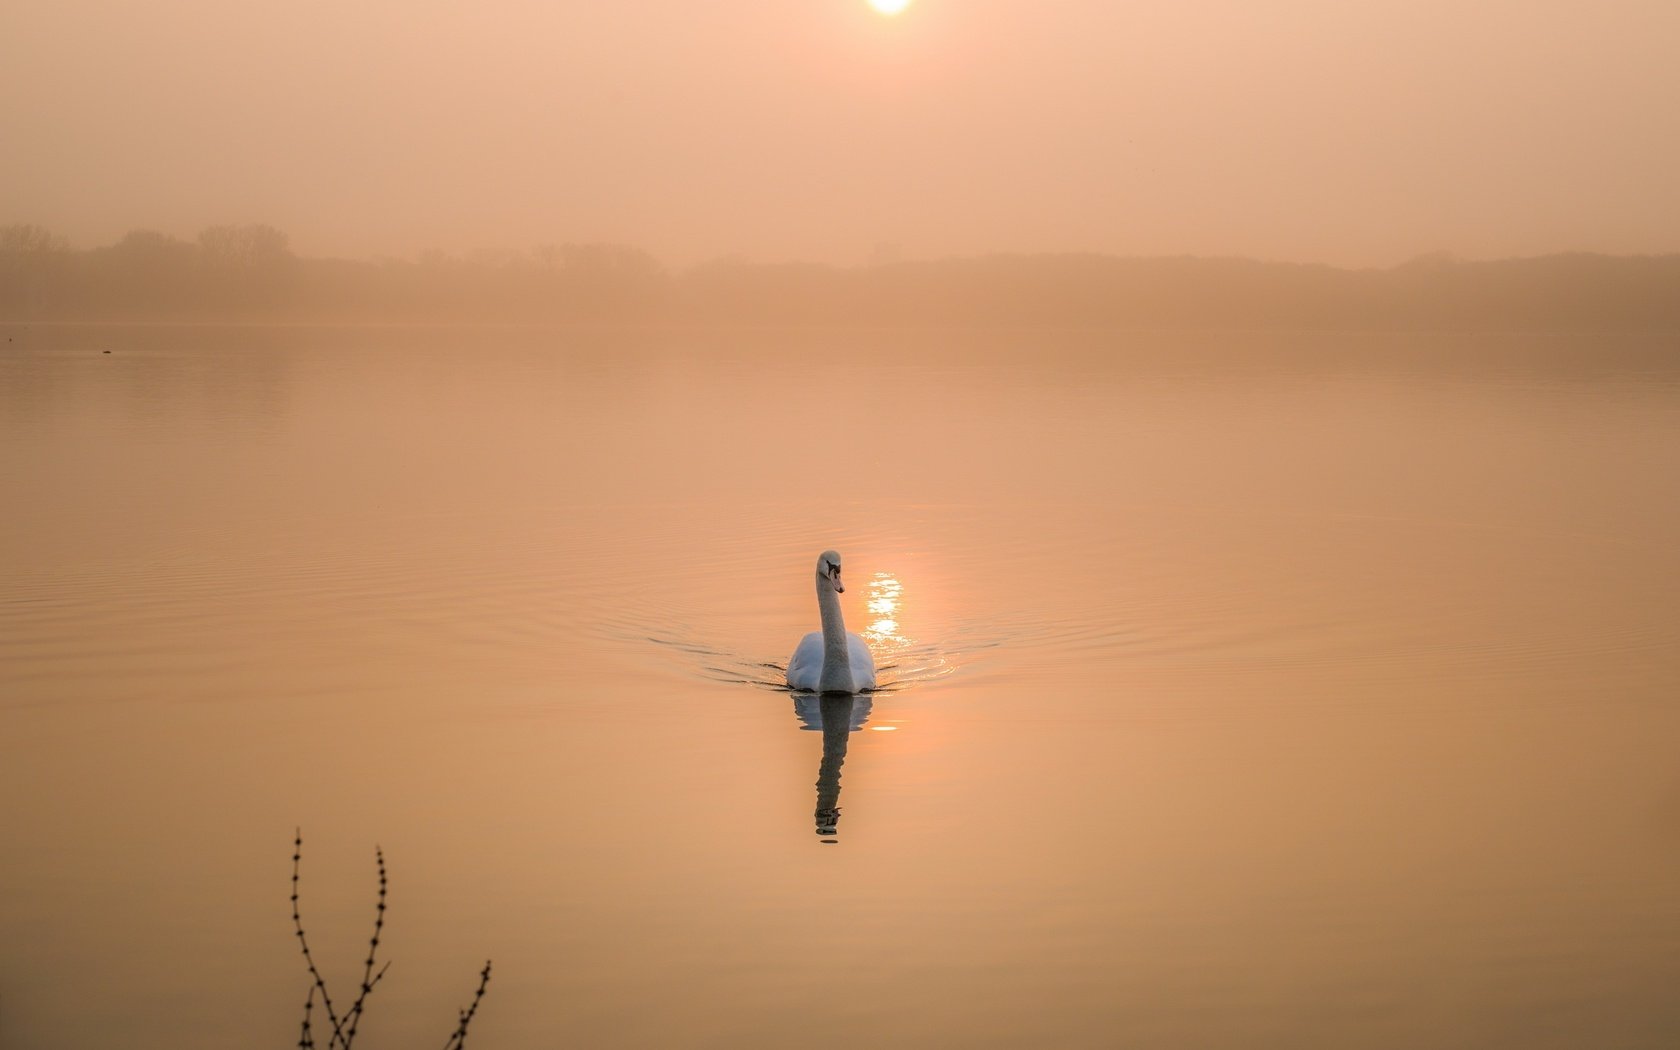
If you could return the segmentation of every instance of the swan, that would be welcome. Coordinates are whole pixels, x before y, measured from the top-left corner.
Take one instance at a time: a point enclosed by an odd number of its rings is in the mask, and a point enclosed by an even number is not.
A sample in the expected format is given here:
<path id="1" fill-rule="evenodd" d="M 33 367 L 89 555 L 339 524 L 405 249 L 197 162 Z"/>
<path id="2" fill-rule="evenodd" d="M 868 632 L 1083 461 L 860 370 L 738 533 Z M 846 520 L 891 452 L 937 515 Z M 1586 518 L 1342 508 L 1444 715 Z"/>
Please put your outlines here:
<path id="1" fill-rule="evenodd" d="M 816 586 L 822 629 L 805 635 L 794 651 L 788 663 L 786 677 L 788 686 L 797 690 L 827 693 L 854 693 L 875 688 L 876 681 L 874 660 L 866 643 L 859 635 L 845 631 L 838 595 L 843 592 L 840 555 L 830 549 L 819 556 L 816 569 Z"/>

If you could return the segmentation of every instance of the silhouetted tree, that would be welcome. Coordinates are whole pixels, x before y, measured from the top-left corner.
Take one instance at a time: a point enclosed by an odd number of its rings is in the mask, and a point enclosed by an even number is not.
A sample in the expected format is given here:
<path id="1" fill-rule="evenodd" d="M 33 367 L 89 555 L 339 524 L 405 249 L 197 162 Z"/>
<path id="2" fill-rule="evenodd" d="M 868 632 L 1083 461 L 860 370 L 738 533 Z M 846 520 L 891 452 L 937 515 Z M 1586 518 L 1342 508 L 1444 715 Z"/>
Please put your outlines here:
<path id="1" fill-rule="evenodd" d="M 237 226 L 212 226 L 198 234 L 199 260 L 207 276 L 207 284 L 217 302 L 233 309 L 281 306 L 290 300 L 296 273 L 296 260 L 290 250 L 287 235 L 272 226 L 253 224 Z"/>
<path id="2" fill-rule="evenodd" d="M 114 245 L 88 253 L 85 294 L 90 309 L 96 312 L 116 310 L 148 316 L 177 315 L 191 310 L 203 296 L 198 270 L 200 249 L 196 245 L 154 230 L 132 230 Z"/>
<path id="3" fill-rule="evenodd" d="M 214 269 L 229 271 L 262 271 L 289 262 L 292 258 L 287 235 L 269 225 L 255 224 L 239 226 L 222 225 L 205 228 L 197 237 L 205 264 Z"/>
<path id="4" fill-rule="evenodd" d="M 0 227 L 0 306 L 17 316 L 33 316 L 51 307 L 56 292 L 66 276 L 65 271 L 70 258 L 68 244 L 64 238 L 39 225 L 22 223 Z"/>
<path id="5" fill-rule="evenodd" d="M 891 324 L 1201 328 L 1475 328 L 1680 329 L 1680 255 L 1627 257 L 1575 254 L 1476 263 L 1437 252 L 1387 270 L 1353 270 L 1232 258 L 1005 255 L 850 267 L 723 260 L 672 274 L 644 251 L 616 244 L 549 244 L 524 252 L 483 252 L 467 257 L 428 253 L 415 260 L 298 259 L 281 231 L 266 225 L 214 226 L 189 243 L 154 230 L 133 230 L 114 245 L 79 253 L 40 225 L 0 226 L 0 310 L 5 318 L 307 317 L 311 319 L 643 322 L 673 320 L 822 325 Z"/>

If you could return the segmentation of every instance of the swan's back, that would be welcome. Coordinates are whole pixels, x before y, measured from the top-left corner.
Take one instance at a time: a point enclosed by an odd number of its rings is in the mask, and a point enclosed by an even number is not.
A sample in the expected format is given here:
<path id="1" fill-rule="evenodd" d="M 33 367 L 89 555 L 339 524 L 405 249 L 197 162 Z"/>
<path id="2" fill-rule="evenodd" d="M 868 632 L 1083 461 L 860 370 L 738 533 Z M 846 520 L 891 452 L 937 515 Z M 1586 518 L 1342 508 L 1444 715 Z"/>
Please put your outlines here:
<path id="1" fill-rule="evenodd" d="M 789 660 L 787 667 L 787 684 L 795 690 L 816 691 L 819 686 L 824 651 L 822 633 L 818 631 L 809 633 L 801 639 Z"/>
<path id="2" fill-rule="evenodd" d="M 804 691 L 819 691 L 823 663 L 824 649 L 822 633 L 810 632 L 801 639 L 789 660 L 787 668 L 787 684 L 794 689 Z M 848 661 L 856 691 L 872 690 L 876 684 L 876 673 L 872 654 L 864 640 L 857 633 L 848 632 Z"/>

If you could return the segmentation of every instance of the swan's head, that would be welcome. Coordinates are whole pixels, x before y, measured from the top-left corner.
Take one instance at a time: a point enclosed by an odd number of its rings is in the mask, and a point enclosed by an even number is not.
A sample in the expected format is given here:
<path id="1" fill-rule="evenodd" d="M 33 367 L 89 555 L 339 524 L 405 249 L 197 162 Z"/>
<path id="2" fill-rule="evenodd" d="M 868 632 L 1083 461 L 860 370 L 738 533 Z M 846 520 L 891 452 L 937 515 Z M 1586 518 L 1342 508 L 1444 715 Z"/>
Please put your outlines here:
<path id="1" fill-rule="evenodd" d="M 817 565 L 817 573 L 819 589 L 825 582 L 838 593 L 844 593 L 844 588 L 841 578 L 841 556 L 836 552 L 831 550 L 823 552 L 819 557 Z"/>

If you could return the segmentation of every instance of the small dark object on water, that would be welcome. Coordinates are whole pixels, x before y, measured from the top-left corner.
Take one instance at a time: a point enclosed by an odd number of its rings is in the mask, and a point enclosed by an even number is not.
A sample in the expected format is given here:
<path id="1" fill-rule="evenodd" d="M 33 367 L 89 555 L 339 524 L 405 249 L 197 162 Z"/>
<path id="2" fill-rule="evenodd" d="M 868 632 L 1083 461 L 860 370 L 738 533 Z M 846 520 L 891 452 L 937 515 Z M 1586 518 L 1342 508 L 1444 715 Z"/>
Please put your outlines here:
<path id="1" fill-rule="evenodd" d="M 108 350 L 103 350 L 102 353 L 108 355 L 112 353 L 113 352 L 107 349 Z"/>

